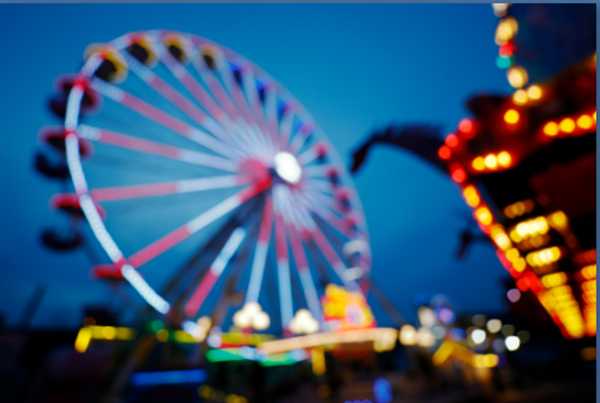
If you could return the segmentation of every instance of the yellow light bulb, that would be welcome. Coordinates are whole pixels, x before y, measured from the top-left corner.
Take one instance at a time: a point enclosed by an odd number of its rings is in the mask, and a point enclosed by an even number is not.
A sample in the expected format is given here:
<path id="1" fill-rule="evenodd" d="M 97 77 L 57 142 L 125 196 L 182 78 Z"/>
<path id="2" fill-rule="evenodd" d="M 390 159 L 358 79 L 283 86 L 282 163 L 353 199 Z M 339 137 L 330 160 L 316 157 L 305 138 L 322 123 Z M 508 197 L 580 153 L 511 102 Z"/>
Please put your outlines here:
<path id="1" fill-rule="evenodd" d="M 570 133 L 574 131 L 575 127 L 575 123 L 573 119 L 569 118 L 565 118 L 561 120 L 559 124 L 560 130 L 566 133 Z"/>
<path id="2" fill-rule="evenodd" d="M 557 123 L 552 121 L 547 123 L 543 126 L 543 131 L 546 136 L 552 137 L 557 135 L 559 131 L 559 127 Z"/>
<path id="3" fill-rule="evenodd" d="M 540 100 L 543 94 L 542 88 L 538 85 L 535 85 L 535 84 L 530 86 L 527 90 L 527 94 L 529 98 L 533 100 Z"/>
<path id="4" fill-rule="evenodd" d="M 501 151 L 497 156 L 497 158 L 499 165 L 503 167 L 507 167 L 511 165 L 512 161 L 512 157 L 510 153 L 506 151 Z"/>
<path id="5" fill-rule="evenodd" d="M 557 272 L 550 274 L 546 275 L 541 278 L 542 284 L 547 288 L 551 288 L 559 286 L 565 284 L 567 281 L 567 275 L 563 272 Z"/>
<path id="6" fill-rule="evenodd" d="M 485 168 L 485 161 L 483 157 L 481 156 L 477 156 L 472 162 L 472 167 L 477 171 L 483 171 Z"/>
<path id="7" fill-rule="evenodd" d="M 463 190 L 463 197 L 464 197 L 467 204 L 471 207 L 476 207 L 480 202 L 480 198 L 478 192 L 474 186 L 470 185 Z"/>
<path id="8" fill-rule="evenodd" d="M 489 154 L 485 157 L 484 161 L 485 167 L 492 170 L 496 168 L 498 163 L 496 156 L 493 154 Z"/>
<path id="9" fill-rule="evenodd" d="M 592 118 L 588 115 L 585 114 L 580 116 L 577 120 L 577 126 L 583 129 L 589 129 L 593 126 L 593 122 Z"/>
<path id="10" fill-rule="evenodd" d="M 504 121 L 509 124 L 513 125 L 519 122 L 520 118 L 520 115 L 518 111 L 514 109 L 509 109 L 505 112 L 504 117 Z"/>
<path id="11" fill-rule="evenodd" d="M 492 223 L 493 219 L 493 217 L 491 211 L 486 207 L 481 207 L 476 210 L 475 211 L 475 216 L 478 221 L 483 225 L 488 225 Z"/>
<path id="12" fill-rule="evenodd" d="M 528 80 L 528 76 L 527 72 L 523 67 L 519 66 L 514 66 L 507 71 L 507 78 L 510 85 L 514 88 L 521 88 L 527 84 Z"/>
<path id="13" fill-rule="evenodd" d="M 495 37 L 497 45 L 501 45 L 505 43 L 514 37 L 518 30 L 518 24 L 515 18 L 511 17 L 508 17 L 501 20 L 497 26 Z"/>
<path id="14" fill-rule="evenodd" d="M 522 89 L 518 89 L 513 95 L 513 102 L 517 105 L 525 105 L 528 101 L 528 95 L 526 91 Z"/>

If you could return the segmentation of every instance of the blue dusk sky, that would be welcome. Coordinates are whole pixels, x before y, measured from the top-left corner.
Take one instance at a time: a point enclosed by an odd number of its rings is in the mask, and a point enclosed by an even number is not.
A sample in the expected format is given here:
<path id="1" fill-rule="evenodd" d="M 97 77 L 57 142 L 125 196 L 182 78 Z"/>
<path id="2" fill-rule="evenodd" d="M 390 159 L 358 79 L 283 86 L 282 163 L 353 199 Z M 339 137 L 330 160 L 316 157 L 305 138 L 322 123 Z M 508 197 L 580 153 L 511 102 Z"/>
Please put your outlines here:
<path id="1" fill-rule="evenodd" d="M 58 76 L 75 72 L 80 65 L 84 48 L 91 43 L 104 42 L 129 31 L 163 28 L 201 35 L 235 50 L 266 70 L 300 100 L 315 118 L 347 164 L 351 151 L 369 132 L 391 123 L 430 123 L 449 133 L 467 113 L 463 101 L 477 92 L 509 92 L 504 73 L 495 66 L 497 48 L 493 40 L 496 20 L 490 5 L 408 5 L 295 5 L 291 4 L 231 5 L 178 4 L 170 5 L 0 5 L 2 65 L 1 124 L 4 145 L 0 150 L 4 171 L 0 214 L 3 228 L 0 254 L 3 274 L 0 284 L 0 310 L 11 324 L 16 322 L 37 285 L 48 289 L 33 323 L 38 326 L 78 325 L 83 305 L 112 302 L 112 291 L 105 285 L 90 278 L 90 261 L 82 251 L 62 255 L 43 249 L 38 241 L 41 228 L 62 222 L 49 206 L 49 197 L 60 190 L 57 184 L 38 176 L 32 168 L 33 153 L 39 148 L 38 133 L 43 126 L 57 123 L 44 106 Z M 416 301 L 443 292 L 459 311 L 499 311 L 505 303 L 500 280 L 506 276 L 490 244 L 476 243 L 462 262 L 454 258 L 460 231 L 467 225 L 476 226 L 455 185 L 449 179 L 412 156 L 393 149 L 376 148 L 366 165 L 354 180 L 362 201 L 370 232 L 373 255 L 373 278 L 406 317 L 413 320 Z M 180 265 L 182 257 L 172 254 L 172 265 Z"/>

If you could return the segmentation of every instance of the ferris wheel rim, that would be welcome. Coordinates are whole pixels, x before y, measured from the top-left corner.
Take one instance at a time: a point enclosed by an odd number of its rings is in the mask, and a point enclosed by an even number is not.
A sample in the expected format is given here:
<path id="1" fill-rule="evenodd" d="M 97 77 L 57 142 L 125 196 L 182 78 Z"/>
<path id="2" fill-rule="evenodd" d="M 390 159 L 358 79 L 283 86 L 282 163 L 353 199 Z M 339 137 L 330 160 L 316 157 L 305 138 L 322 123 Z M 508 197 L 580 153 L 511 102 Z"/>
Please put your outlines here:
<path id="1" fill-rule="evenodd" d="M 73 184 L 83 212 L 96 238 L 111 260 L 115 264 L 122 262 L 125 257 L 118 245 L 104 224 L 89 192 L 87 180 L 82 164 L 79 143 L 76 133 L 80 124 L 79 118 L 81 114 L 81 100 L 84 94 L 80 87 L 74 86 L 68 91 L 67 102 L 67 111 L 64 124 L 67 133 L 65 142 L 67 161 Z M 361 220 L 361 238 L 365 241 L 367 250 L 365 254 L 368 261 L 366 265 L 370 267 L 371 261 L 368 232 L 361 202 L 356 191 L 352 180 L 341 162 L 341 159 L 325 134 L 301 103 L 284 87 L 267 73 L 248 59 L 238 53 L 210 40 L 191 34 L 176 32 L 176 34 L 186 37 L 194 44 L 203 43 L 216 47 L 230 58 L 251 67 L 263 79 L 273 86 L 281 96 L 292 103 L 296 109 L 296 113 L 309 123 L 318 136 L 320 142 L 327 144 L 329 152 L 333 159 L 332 165 L 342 168 L 337 171 L 343 176 L 353 202 L 353 211 L 357 212 Z M 126 262 L 122 267 L 123 271 L 123 276 L 132 287 L 159 313 L 166 314 L 170 308 L 170 304 L 150 286 L 136 268 Z M 127 45 L 127 40 L 132 34 L 155 35 L 161 36 L 175 31 L 153 30 L 127 33 L 107 43 L 115 48 L 120 52 L 124 52 Z M 84 76 L 89 79 L 93 79 L 95 71 L 101 61 L 98 55 L 92 55 L 84 64 L 80 72 Z M 192 328 L 193 324 L 185 322 L 184 327 Z"/>

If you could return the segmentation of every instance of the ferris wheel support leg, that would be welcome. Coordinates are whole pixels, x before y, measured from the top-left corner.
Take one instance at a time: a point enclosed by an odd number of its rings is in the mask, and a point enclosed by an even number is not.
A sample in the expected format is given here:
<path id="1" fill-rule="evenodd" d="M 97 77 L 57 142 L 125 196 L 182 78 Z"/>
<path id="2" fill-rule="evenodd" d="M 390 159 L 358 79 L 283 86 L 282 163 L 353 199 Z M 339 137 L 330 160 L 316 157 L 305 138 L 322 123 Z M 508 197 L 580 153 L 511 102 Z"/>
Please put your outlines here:
<path id="1" fill-rule="evenodd" d="M 270 196 L 266 196 L 258 236 L 258 240 L 256 246 L 251 271 L 248 289 L 245 300 L 246 303 L 253 302 L 258 302 L 258 299 L 262 282 L 268 249 L 270 239 L 273 225 L 272 221 L 272 200 Z"/>
<path id="2" fill-rule="evenodd" d="M 121 396 L 133 371 L 141 365 L 151 352 L 157 341 L 156 337 L 151 334 L 146 336 L 145 336 L 133 347 L 133 351 L 127 356 L 124 363 L 119 363 L 118 371 L 112 379 L 107 391 L 100 402 L 104 403 L 115 403 L 121 401 Z"/>
<path id="3" fill-rule="evenodd" d="M 201 307 L 204 301 L 223 272 L 229 262 L 240 246 L 246 235 L 246 230 L 238 226 L 232 233 L 203 279 L 185 305 L 184 310 L 187 316 L 191 317 L 195 316 Z"/>

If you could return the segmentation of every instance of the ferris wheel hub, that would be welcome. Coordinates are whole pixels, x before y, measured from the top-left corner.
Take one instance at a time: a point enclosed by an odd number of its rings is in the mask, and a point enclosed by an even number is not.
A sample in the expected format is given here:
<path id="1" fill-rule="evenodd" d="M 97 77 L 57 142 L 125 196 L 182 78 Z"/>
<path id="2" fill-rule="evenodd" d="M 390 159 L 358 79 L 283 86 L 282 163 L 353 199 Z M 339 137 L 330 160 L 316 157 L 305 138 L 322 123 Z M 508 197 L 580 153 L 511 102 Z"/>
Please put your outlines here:
<path id="1" fill-rule="evenodd" d="M 280 151 L 275 155 L 274 160 L 274 168 L 276 173 L 281 179 L 290 184 L 297 184 L 300 180 L 302 176 L 302 169 L 300 164 L 294 155 L 288 152 L 284 151 Z"/>

